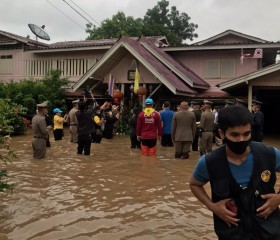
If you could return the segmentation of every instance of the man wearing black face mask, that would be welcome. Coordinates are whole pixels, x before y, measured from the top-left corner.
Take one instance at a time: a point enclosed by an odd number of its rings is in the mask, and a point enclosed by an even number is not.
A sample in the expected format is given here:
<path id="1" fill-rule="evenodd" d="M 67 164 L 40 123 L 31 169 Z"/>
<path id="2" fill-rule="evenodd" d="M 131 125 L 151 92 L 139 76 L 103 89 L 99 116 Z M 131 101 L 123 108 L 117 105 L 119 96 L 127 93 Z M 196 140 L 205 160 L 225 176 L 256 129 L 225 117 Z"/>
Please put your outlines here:
<path id="1" fill-rule="evenodd" d="M 213 212 L 214 220 L 214 228 L 219 240 L 272 240 L 280 239 L 280 212 L 279 208 L 280 202 L 280 194 L 275 194 L 275 184 L 277 179 L 276 172 L 280 172 L 280 151 L 275 148 L 266 146 L 263 144 L 255 142 L 251 142 L 251 114 L 249 110 L 242 106 L 229 106 L 220 110 L 218 118 L 219 132 L 224 142 L 222 146 L 210 153 L 201 157 L 198 162 L 194 170 L 193 175 L 190 181 L 190 189 L 200 202 L 204 204 L 209 210 Z M 206 182 L 210 182 L 212 197 L 210 198 L 204 188 Z"/>

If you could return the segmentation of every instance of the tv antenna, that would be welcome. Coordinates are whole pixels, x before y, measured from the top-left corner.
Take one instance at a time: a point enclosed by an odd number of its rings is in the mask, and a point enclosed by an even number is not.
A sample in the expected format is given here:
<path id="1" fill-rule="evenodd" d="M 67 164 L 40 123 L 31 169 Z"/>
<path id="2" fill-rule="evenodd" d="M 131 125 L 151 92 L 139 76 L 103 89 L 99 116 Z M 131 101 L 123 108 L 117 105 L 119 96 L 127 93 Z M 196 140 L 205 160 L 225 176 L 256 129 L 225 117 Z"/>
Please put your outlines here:
<path id="1" fill-rule="evenodd" d="M 36 37 L 36 41 L 37 41 L 37 37 L 38 37 L 44 40 L 48 40 L 49 42 L 50 38 L 49 36 L 44 29 L 45 27 L 45 25 L 43 25 L 40 27 L 34 24 L 28 24 L 28 26 L 33 33 L 34 33 Z"/>

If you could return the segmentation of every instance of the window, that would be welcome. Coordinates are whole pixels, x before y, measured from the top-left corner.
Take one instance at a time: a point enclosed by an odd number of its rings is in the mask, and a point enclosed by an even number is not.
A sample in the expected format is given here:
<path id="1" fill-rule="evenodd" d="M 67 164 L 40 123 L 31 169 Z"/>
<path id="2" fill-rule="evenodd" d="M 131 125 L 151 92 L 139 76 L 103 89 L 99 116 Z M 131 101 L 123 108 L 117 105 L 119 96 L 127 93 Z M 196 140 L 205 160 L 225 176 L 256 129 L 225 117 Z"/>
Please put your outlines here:
<path id="1" fill-rule="evenodd" d="M 235 77 L 235 60 L 233 59 L 221 59 L 221 78 L 226 78 Z"/>
<path id="2" fill-rule="evenodd" d="M 211 78 L 219 78 L 220 76 L 220 60 L 219 60 L 212 59 L 207 61 L 206 70 L 206 77 Z"/>
<path id="3" fill-rule="evenodd" d="M 12 55 L 0 55 L 0 74 L 12 74 Z"/>
<path id="4" fill-rule="evenodd" d="M 230 78 L 235 77 L 235 59 L 210 59 L 206 61 L 206 72 L 205 77 L 208 78 Z"/>

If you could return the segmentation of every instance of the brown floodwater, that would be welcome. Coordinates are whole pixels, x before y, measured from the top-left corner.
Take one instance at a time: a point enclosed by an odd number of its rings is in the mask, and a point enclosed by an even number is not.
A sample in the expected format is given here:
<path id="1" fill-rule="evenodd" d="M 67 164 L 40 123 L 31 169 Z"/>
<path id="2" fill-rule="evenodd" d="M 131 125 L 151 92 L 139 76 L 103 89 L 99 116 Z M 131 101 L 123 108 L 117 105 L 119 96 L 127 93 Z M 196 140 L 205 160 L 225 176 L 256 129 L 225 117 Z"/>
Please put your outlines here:
<path id="1" fill-rule="evenodd" d="M 51 136 L 51 147 L 47 151 L 47 157 L 43 160 L 32 160 L 31 136 L 29 131 L 25 136 L 13 136 L 11 144 L 16 153 L 18 158 L 8 165 L 9 181 L 15 185 L 12 193 L 1 193 L 0 210 L 0 240 L 64 240 L 68 239 L 83 240 L 115 240 L 119 239 L 148 240 L 158 239 L 165 240 L 197 239 L 210 240 L 216 239 L 213 229 L 212 215 L 192 194 L 188 186 L 188 182 L 198 157 L 198 152 L 192 152 L 189 160 L 179 160 L 173 158 L 174 148 L 163 148 L 158 143 L 157 157 L 142 157 L 140 151 L 136 149 L 130 149 L 130 141 L 128 136 L 117 135 L 111 140 L 103 139 L 101 144 L 92 144 L 91 156 L 77 156 L 76 151 L 76 144 L 70 143 L 68 130 L 66 128 L 64 140 L 55 142 Z M 264 141 L 279 148 L 279 137 Z"/>

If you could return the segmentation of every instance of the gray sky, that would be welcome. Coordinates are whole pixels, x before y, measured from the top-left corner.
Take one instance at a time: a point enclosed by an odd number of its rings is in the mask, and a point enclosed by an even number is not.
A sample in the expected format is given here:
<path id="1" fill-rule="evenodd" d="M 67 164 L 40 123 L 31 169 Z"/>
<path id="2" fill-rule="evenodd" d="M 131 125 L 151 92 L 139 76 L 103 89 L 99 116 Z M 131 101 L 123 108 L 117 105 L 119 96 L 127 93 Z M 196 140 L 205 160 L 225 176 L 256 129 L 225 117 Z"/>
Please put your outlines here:
<path id="1" fill-rule="evenodd" d="M 192 43 L 203 40 L 229 29 L 270 41 L 280 41 L 280 29 L 279 18 L 280 0 L 210 0 L 169 0 L 169 7 L 176 6 L 178 11 L 187 13 L 191 18 L 192 23 L 199 24 L 196 33 L 200 36 L 192 42 L 188 41 L 187 43 Z M 28 27 L 29 22 L 40 26 L 45 25 L 45 31 L 50 35 L 51 41 L 39 40 L 46 43 L 51 43 L 60 41 L 83 40 L 87 37 L 85 30 L 87 21 L 66 4 L 63 0 L 0 0 L 1 5 L 0 12 L 0 30 L 24 36 L 30 35 L 31 39 L 36 39 L 34 35 Z M 143 18 L 147 10 L 153 8 L 159 0 L 65 0 L 83 14 L 86 18 L 95 23 L 94 21 L 99 23 L 108 18 L 110 18 L 119 11 L 123 11 L 126 16 L 130 16 Z M 79 6 L 82 10 L 79 9 L 75 4 Z"/>

